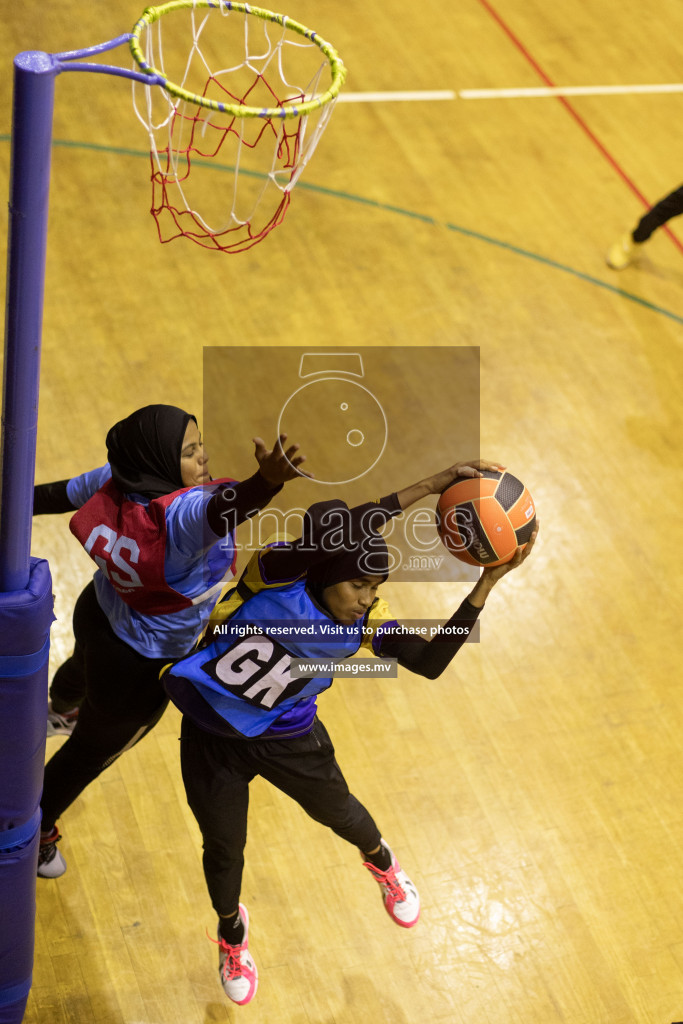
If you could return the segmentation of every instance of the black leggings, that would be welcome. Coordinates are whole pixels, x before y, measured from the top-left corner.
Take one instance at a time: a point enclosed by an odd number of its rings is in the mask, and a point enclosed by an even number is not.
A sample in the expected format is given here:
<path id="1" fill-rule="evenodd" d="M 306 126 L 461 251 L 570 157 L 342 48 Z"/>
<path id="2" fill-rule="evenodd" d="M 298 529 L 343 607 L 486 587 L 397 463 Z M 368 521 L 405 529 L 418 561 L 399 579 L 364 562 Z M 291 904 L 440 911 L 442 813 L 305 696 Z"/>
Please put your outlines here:
<path id="1" fill-rule="evenodd" d="M 655 204 L 650 211 L 643 216 L 632 233 L 633 242 L 640 243 L 647 241 L 654 231 L 673 217 L 683 214 L 683 185 Z"/>
<path id="2" fill-rule="evenodd" d="M 60 815 L 88 785 L 122 753 L 134 745 L 158 722 L 168 702 L 159 679 L 159 671 L 170 659 L 144 657 L 115 635 L 97 601 L 94 586 L 91 582 L 80 595 L 74 609 L 73 622 L 75 642 L 74 653 L 56 672 L 50 692 L 57 710 L 81 703 L 79 716 L 73 733 L 46 765 L 41 805 L 43 813 L 41 828 L 45 831 L 51 829 Z"/>
<path id="3" fill-rule="evenodd" d="M 238 909 L 244 861 L 250 781 L 258 774 L 293 799 L 315 820 L 329 827 L 338 835 L 368 854 L 380 844 L 381 833 L 369 812 L 350 792 L 335 758 L 333 745 L 322 722 L 316 718 L 311 733 L 292 739 L 246 740 L 222 738 L 206 732 L 184 715 L 181 736 L 181 765 L 188 802 L 196 818 L 203 836 L 203 866 L 209 892 L 214 908 L 219 915 L 228 916 Z"/>

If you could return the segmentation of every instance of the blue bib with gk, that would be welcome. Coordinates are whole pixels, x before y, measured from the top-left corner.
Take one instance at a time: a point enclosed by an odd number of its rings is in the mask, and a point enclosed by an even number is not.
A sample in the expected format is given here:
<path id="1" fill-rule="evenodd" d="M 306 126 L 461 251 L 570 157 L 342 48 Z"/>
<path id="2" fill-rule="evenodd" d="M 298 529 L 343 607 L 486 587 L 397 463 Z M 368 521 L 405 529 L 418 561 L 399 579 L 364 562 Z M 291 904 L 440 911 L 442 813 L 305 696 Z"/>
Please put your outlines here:
<path id="1" fill-rule="evenodd" d="M 164 681 L 170 697 L 174 700 L 173 678 L 187 680 L 216 713 L 243 736 L 252 737 L 261 735 L 282 715 L 299 701 L 323 691 L 332 684 L 332 675 L 291 678 L 291 663 L 294 658 L 337 660 L 352 656 L 361 646 L 364 618 L 347 627 L 337 623 L 312 600 L 303 580 L 281 588 L 274 588 L 260 591 L 239 607 L 232 616 L 220 625 L 210 644 L 177 662 L 168 672 Z"/>

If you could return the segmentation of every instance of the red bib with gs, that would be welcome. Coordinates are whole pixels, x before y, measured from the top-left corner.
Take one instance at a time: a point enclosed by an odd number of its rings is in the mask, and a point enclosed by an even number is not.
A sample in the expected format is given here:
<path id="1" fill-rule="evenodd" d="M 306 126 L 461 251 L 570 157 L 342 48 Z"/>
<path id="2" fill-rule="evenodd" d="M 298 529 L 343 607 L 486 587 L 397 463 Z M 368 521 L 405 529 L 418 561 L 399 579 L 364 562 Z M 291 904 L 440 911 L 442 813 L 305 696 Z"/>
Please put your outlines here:
<path id="1" fill-rule="evenodd" d="M 126 498 L 109 479 L 71 518 L 69 525 L 72 532 L 98 566 L 122 600 L 137 612 L 149 615 L 169 614 L 191 606 L 198 602 L 174 590 L 165 579 L 166 509 L 180 495 L 193 488 L 184 488 L 152 500 L 146 506 Z M 236 482 L 229 479 L 211 481 L 211 486 Z M 198 556 L 204 545 L 198 543 Z"/>

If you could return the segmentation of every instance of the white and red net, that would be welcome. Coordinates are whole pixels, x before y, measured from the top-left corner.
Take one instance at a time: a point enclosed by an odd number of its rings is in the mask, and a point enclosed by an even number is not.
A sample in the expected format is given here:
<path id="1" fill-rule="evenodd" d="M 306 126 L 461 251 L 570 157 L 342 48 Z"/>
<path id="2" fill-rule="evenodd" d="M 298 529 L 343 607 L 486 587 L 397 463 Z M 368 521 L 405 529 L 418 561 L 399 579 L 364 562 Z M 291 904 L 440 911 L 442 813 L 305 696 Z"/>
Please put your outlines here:
<path id="1" fill-rule="evenodd" d="M 288 18 L 222 0 L 166 4 L 167 13 L 147 26 L 139 37 L 145 70 L 152 69 L 166 79 L 166 88 L 134 84 L 134 107 L 150 138 L 152 194 L 152 211 L 162 243 L 184 235 L 205 248 L 236 253 L 252 247 L 283 221 L 292 191 L 328 123 L 337 96 L 328 97 L 333 69 L 314 32 L 309 39 Z M 227 108 L 222 110 L 200 106 L 197 96 Z"/>

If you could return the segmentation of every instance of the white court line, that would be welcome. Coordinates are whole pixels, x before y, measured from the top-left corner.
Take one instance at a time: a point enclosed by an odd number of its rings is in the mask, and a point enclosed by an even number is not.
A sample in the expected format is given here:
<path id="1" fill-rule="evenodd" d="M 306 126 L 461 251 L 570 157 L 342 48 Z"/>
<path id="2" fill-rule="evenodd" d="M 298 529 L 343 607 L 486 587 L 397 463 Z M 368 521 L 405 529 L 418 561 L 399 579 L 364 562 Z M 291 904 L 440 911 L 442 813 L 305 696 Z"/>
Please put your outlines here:
<path id="1" fill-rule="evenodd" d="M 337 99 L 339 103 L 411 102 L 451 101 L 457 99 L 540 98 L 546 97 L 680 93 L 683 92 L 683 83 L 664 84 L 618 85 L 604 86 L 579 86 L 488 89 L 440 90 L 367 92 L 342 92 Z"/>
<path id="2" fill-rule="evenodd" d="M 400 91 L 378 92 L 363 92 L 349 93 L 341 92 L 338 98 L 338 102 L 347 102 L 351 103 L 366 102 L 422 101 L 454 100 L 458 94 L 451 90 L 434 90 L 432 91 Z"/>
<path id="3" fill-rule="evenodd" d="M 459 91 L 458 96 L 464 99 L 553 97 L 558 96 L 621 95 L 656 93 L 678 93 L 683 92 L 683 83 L 667 84 L 595 86 L 555 87 L 540 87 L 509 89 L 468 89 Z"/>

